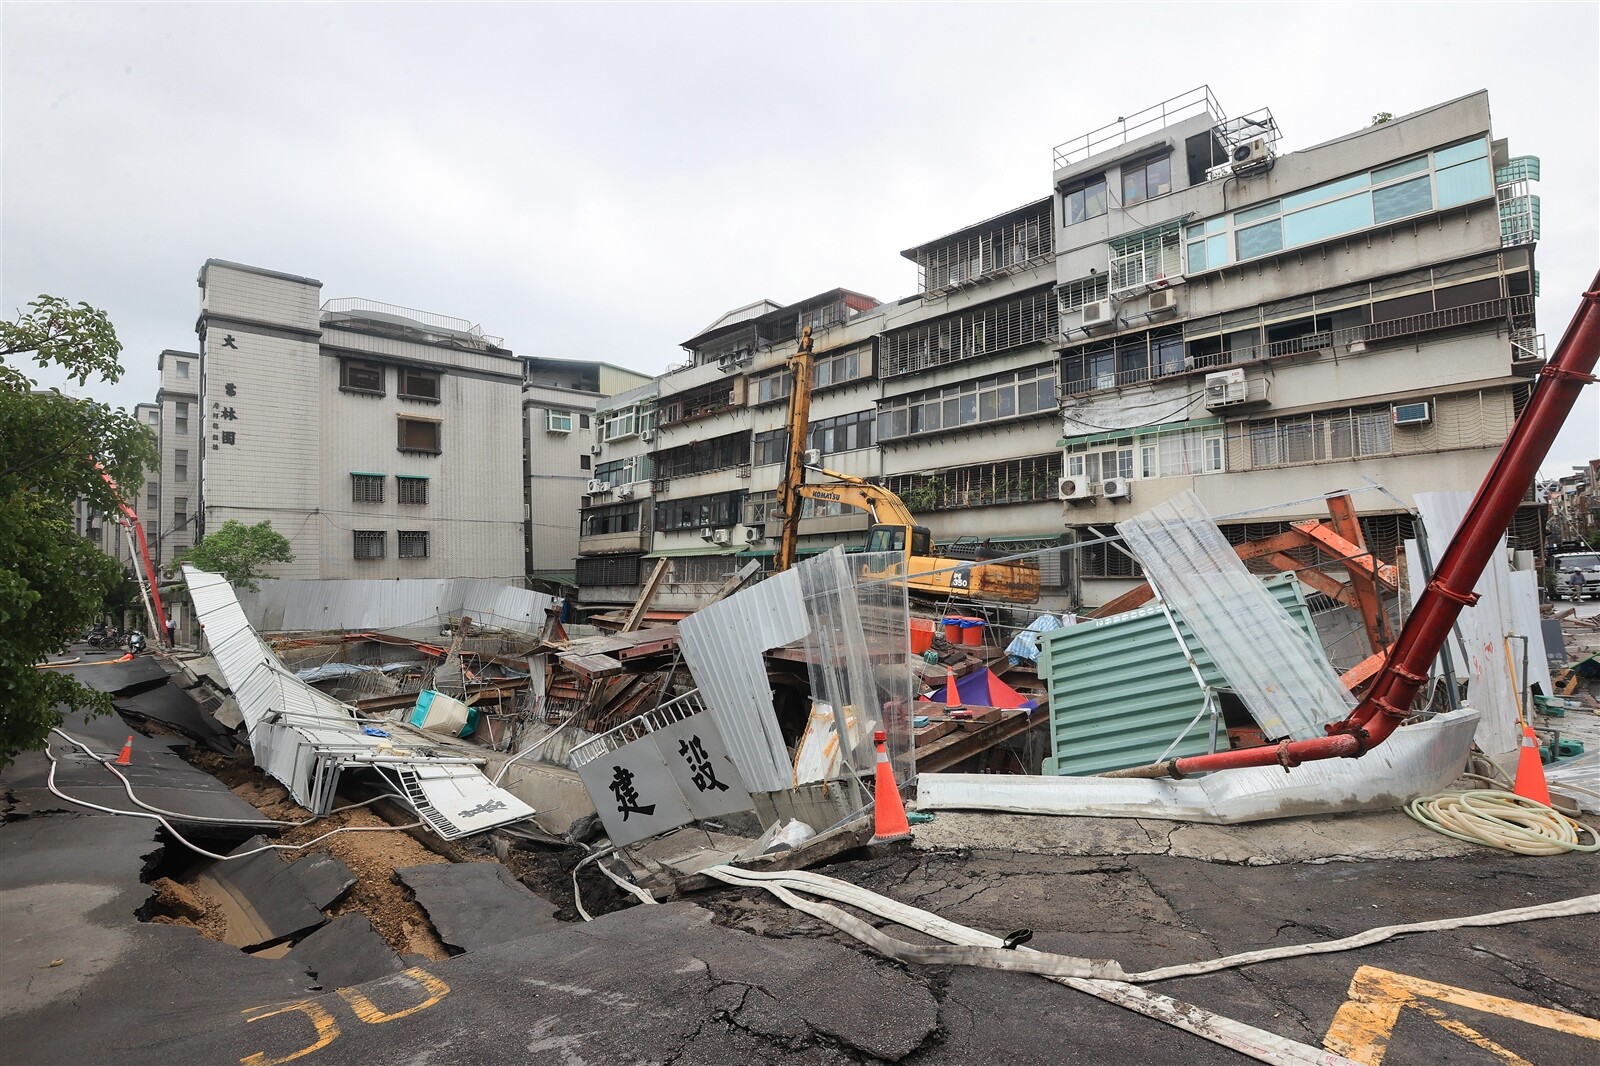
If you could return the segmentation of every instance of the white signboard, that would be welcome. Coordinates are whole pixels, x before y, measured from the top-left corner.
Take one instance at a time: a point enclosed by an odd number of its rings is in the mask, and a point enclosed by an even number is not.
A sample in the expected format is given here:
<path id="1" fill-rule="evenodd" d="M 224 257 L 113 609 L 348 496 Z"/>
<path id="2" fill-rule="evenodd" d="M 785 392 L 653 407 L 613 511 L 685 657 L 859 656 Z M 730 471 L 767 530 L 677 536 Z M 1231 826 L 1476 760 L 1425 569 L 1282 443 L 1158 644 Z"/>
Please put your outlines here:
<path id="1" fill-rule="evenodd" d="M 578 773 L 614 845 L 621 847 L 689 823 L 693 818 L 653 737 L 646 736 L 581 766 Z"/>
<path id="2" fill-rule="evenodd" d="M 708 713 L 698 713 L 654 733 L 648 738 L 655 741 L 689 809 L 695 818 L 710 818 L 752 809 L 753 802 L 713 720 Z"/>

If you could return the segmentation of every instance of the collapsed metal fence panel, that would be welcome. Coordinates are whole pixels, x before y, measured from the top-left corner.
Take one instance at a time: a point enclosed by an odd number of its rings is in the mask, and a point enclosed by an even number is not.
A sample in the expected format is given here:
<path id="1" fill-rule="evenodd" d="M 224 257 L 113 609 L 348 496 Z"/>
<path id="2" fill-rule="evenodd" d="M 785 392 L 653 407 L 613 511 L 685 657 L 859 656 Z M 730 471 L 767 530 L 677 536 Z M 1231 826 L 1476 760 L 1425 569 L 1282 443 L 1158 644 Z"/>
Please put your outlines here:
<path id="1" fill-rule="evenodd" d="M 322 580 L 277 579 L 263 583 L 259 592 L 245 592 L 238 597 L 246 616 L 258 630 L 270 632 L 322 632 L 366 630 L 413 630 L 420 634 L 436 635 L 439 626 L 464 614 L 470 616 L 478 627 L 504 630 L 530 636 L 538 636 L 545 622 L 547 609 L 559 602 L 552 596 L 491 581 L 474 579 Z"/>
<path id="2" fill-rule="evenodd" d="M 1323 735 L 1322 725 L 1345 717 L 1356 705 L 1323 654 L 1243 563 L 1192 491 L 1184 493 L 1116 526 L 1151 581 L 1173 609 L 1182 616 L 1269 738 L 1309 739 Z"/>
<path id="3" fill-rule="evenodd" d="M 465 755 L 409 737 L 370 734 L 351 707 L 315 689 L 288 670 L 252 628 L 230 584 L 223 577 L 186 566 L 182 570 L 209 650 L 239 707 L 257 764 L 283 784 L 300 805 L 320 817 L 332 808 L 340 775 L 347 768 L 369 767 L 401 775 L 403 793 L 432 831 L 447 839 L 529 817 L 535 812 L 509 793 L 493 786 Z"/>

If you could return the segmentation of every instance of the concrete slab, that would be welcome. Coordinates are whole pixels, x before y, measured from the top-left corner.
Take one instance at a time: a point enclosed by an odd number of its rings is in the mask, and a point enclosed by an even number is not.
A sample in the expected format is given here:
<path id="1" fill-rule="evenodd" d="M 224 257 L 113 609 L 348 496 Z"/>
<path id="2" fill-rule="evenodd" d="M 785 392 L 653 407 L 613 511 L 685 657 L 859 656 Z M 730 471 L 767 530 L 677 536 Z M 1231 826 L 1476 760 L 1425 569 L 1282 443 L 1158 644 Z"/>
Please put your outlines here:
<path id="1" fill-rule="evenodd" d="M 289 950 L 286 957 L 312 972 L 324 990 L 356 985 L 398 972 L 407 966 L 362 914 L 347 914 L 316 930 Z"/>
<path id="2" fill-rule="evenodd" d="M 331 854 L 314 852 L 292 863 L 291 873 L 298 879 L 300 886 L 313 905 L 323 910 L 328 910 L 342 900 L 357 881 L 356 875 L 342 862 Z"/>
<path id="3" fill-rule="evenodd" d="M 1085 856 L 1164 855 L 1263 866 L 1267 865 L 1379 859 L 1422 860 L 1481 852 L 1478 846 L 1433 833 L 1399 811 L 1370 812 L 1228 826 L 1200 825 L 1155 819 L 1085 818 L 981 812 L 940 811 L 931 822 L 913 827 L 915 849 L 930 851 L 981 849 L 1038 855 Z"/>
<path id="4" fill-rule="evenodd" d="M 196 878 L 196 887 L 219 902 L 229 918 L 225 943 L 249 950 L 302 935 L 326 922 L 326 916 L 308 898 L 301 880 L 290 863 L 286 862 L 274 851 L 246 854 L 268 843 L 264 837 L 256 835 L 229 854 L 245 854 L 243 858 L 215 862 Z"/>
<path id="5" fill-rule="evenodd" d="M 125 649 L 101 650 L 75 646 L 73 653 L 82 659 L 80 663 L 60 668 L 60 672 L 69 674 L 84 685 L 97 691 L 114 694 L 134 691 L 153 686 L 166 680 L 168 675 L 162 661 L 151 655 L 140 655 L 124 662 L 113 661 L 125 653 Z"/>
<path id="6" fill-rule="evenodd" d="M 415 895 L 417 902 L 427 912 L 441 940 L 455 952 L 471 952 L 545 933 L 564 926 L 553 917 L 558 907 L 523 887 L 508 869 L 496 863 L 426 864 L 396 869 L 396 875 Z"/>
<path id="7" fill-rule="evenodd" d="M 170 682 L 129 697 L 115 699 L 114 705 L 118 711 L 136 719 L 150 719 L 177 730 L 218 754 L 232 756 L 236 747 L 232 734 L 202 710 L 198 702 L 184 690 Z"/>

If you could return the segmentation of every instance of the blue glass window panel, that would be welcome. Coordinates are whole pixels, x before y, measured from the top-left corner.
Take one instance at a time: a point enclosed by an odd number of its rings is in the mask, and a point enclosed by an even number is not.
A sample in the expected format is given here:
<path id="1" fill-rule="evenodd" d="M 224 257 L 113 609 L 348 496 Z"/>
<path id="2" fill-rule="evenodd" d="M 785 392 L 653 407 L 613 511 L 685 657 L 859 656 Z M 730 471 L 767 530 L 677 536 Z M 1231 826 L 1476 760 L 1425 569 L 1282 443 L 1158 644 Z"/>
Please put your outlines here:
<path id="1" fill-rule="evenodd" d="M 1225 233 L 1226 227 L 1226 217 L 1220 216 L 1207 220 L 1206 231 L 1208 235 L 1215 235 Z"/>
<path id="2" fill-rule="evenodd" d="M 1363 173 L 1284 197 L 1281 202 L 1281 211 L 1286 214 L 1312 204 L 1339 197 L 1368 187 L 1369 174 Z"/>
<path id="3" fill-rule="evenodd" d="M 1187 227 L 1186 235 L 1188 239 L 1192 240 L 1197 239 L 1203 236 L 1205 231 L 1205 224 L 1197 224 Z"/>
<path id="4" fill-rule="evenodd" d="M 1436 175 L 1438 190 L 1438 201 L 1441 208 L 1453 206 L 1489 197 L 1494 191 L 1487 159 L 1478 159 L 1440 170 Z"/>
<path id="5" fill-rule="evenodd" d="M 1430 176 L 1423 176 L 1373 191 L 1372 196 L 1375 221 L 1381 223 L 1421 213 L 1430 209 L 1432 205 Z"/>
<path id="6" fill-rule="evenodd" d="M 1277 214 L 1279 210 L 1279 201 L 1272 201 L 1265 204 L 1235 212 L 1232 219 L 1237 226 L 1262 218 Z"/>
<path id="7" fill-rule="evenodd" d="M 1213 267 L 1220 267 L 1228 262 L 1228 243 L 1226 233 L 1220 233 L 1208 238 L 1206 242 L 1206 261 Z"/>
<path id="8" fill-rule="evenodd" d="M 1371 175 L 1373 184 L 1377 185 L 1402 176 L 1428 169 L 1428 160 L 1426 156 L 1421 156 L 1416 158 L 1398 163 L 1373 171 Z"/>
<path id="9" fill-rule="evenodd" d="M 1187 261 L 1186 268 L 1189 273 L 1197 273 L 1208 269 L 1207 252 L 1205 242 L 1197 241 L 1187 245 Z"/>
<path id="10" fill-rule="evenodd" d="M 1487 141 L 1480 138 L 1452 147 L 1435 151 L 1434 156 L 1435 169 L 1442 169 L 1465 161 L 1487 157 Z"/>
<path id="11" fill-rule="evenodd" d="M 1241 261 L 1281 250 L 1283 246 L 1281 220 L 1273 221 L 1241 230 L 1237 234 L 1238 257 Z"/>
<path id="12" fill-rule="evenodd" d="M 1371 195 L 1363 193 L 1287 215 L 1283 219 L 1285 245 L 1294 247 L 1317 242 L 1372 226 L 1373 222 Z"/>

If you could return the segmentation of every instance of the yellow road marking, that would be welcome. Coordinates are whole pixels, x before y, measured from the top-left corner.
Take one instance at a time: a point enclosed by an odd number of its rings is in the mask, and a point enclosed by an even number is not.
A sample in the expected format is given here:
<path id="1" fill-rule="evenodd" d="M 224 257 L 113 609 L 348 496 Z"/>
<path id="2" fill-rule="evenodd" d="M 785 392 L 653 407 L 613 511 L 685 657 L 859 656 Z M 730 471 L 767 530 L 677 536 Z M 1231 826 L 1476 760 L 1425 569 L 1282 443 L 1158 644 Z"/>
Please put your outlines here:
<path id="1" fill-rule="evenodd" d="M 369 1024 L 379 1024 L 407 1017 L 438 1003 L 451 990 L 446 983 L 417 966 L 402 972 L 402 976 L 411 977 L 430 996 L 418 1004 L 394 1013 L 385 1013 L 375 1006 L 365 995 L 353 988 L 341 988 L 336 991 L 349 1005 L 358 1018 Z"/>
<path id="2" fill-rule="evenodd" d="M 1523 1058 L 1423 1000 L 1429 1000 L 1527 1023 L 1546 1029 L 1600 1042 L 1600 1020 L 1498 997 L 1367 966 L 1358 968 L 1348 989 L 1349 999 L 1338 1011 L 1323 1041 L 1324 1048 L 1367 1066 L 1381 1066 L 1393 1028 L 1403 1009 L 1413 1009 L 1453 1034 L 1467 1040 L 1511 1066 L 1532 1066 Z"/>
<path id="3" fill-rule="evenodd" d="M 331 1043 L 340 1033 L 337 1022 L 328 1012 L 313 1000 L 302 1000 L 272 1009 L 270 1006 L 250 1008 L 240 1012 L 246 1015 L 247 1024 L 290 1013 L 303 1013 L 313 1022 L 317 1036 L 313 1043 L 289 1054 L 277 1058 L 270 1057 L 264 1052 L 256 1052 L 240 1059 L 242 1066 L 277 1066 L 317 1051 Z M 267 1012 L 248 1016 L 263 1010 Z"/>

